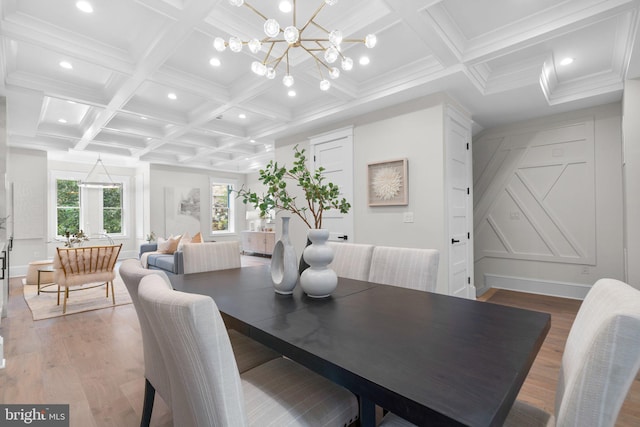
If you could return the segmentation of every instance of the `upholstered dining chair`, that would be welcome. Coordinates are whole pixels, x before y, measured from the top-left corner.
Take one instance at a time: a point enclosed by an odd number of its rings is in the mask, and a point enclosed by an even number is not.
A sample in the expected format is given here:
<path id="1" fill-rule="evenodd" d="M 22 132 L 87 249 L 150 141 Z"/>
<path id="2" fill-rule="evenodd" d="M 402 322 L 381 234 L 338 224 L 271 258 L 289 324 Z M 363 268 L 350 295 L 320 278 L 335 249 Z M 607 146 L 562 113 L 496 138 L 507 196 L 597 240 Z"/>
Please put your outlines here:
<path id="1" fill-rule="evenodd" d="M 231 241 L 227 242 L 218 242 L 192 243 L 183 245 L 184 272 L 185 274 L 201 272 L 221 270 L 241 267 L 241 253 L 240 242 L 236 241 Z"/>
<path id="2" fill-rule="evenodd" d="M 68 248 L 56 248 L 57 250 L 53 265 L 54 269 L 54 280 L 58 287 L 58 305 L 60 301 L 60 290 L 64 287 L 63 315 L 66 311 L 70 287 L 97 283 L 106 287 L 106 297 L 109 298 L 109 284 L 113 303 L 115 306 L 115 295 L 113 287 L 113 281 L 116 275 L 115 266 L 122 244 L 117 245 L 95 246 Z"/>
<path id="3" fill-rule="evenodd" d="M 141 427 L 149 426 L 156 392 L 162 397 L 169 407 L 171 406 L 171 392 L 168 372 L 157 340 L 145 313 L 140 304 L 138 297 L 138 287 L 142 278 L 152 274 L 160 276 L 168 286 L 172 286 L 166 274 L 160 270 L 151 270 L 144 268 L 138 259 L 129 259 L 122 262 L 118 271 L 130 295 L 139 320 L 143 344 L 143 348 L 145 376 L 145 389 Z M 281 356 L 280 355 L 246 336 L 234 330 L 228 330 L 239 371 L 244 372 L 263 363 Z"/>
<path id="4" fill-rule="evenodd" d="M 439 251 L 434 249 L 422 249 L 376 246 L 373 251 L 370 271 L 368 281 L 381 284 L 392 285 L 424 291 L 436 291 L 439 257 Z"/>
<path id="5" fill-rule="evenodd" d="M 333 260 L 328 266 L 334 270 L 339 277 L 365 281 L 368 280 L 374 246 L 372 245 L 336 242 L 326 242 L 334 250 L 334 256 Z"/>
<path id="6" fill-rule="evenodd" d="M 175 425 L 190 427 L 227 426 L 345 426 L 357 420 L 358 406 L 355 396 L 341 387 L 284 357 L 280 357 L 240 374 L 222 318 L 213 299 L 207 296 L 185 293 L 173 290 L 159 277 L 149 276 L 142 279 L 139 288 L 139 299 L 157 337 L 169 374 L 172 392 L 172 408 Z"/>
<path id="7" fill-rule="evenodd" d="M 613 427 L 629 389 L 640 368 L 640 291 L 622 282 L 612 279 L 600 279 L 594 284 L 580 307 L 565 344 L 555 398 L 555 417 L 540 409 L 520 401 L 515 402 L 504 425 L 511 427 L 583 427 Z M 379 427 L 405 427 L 411 424 L 392 414 L 388 414 Z"/>

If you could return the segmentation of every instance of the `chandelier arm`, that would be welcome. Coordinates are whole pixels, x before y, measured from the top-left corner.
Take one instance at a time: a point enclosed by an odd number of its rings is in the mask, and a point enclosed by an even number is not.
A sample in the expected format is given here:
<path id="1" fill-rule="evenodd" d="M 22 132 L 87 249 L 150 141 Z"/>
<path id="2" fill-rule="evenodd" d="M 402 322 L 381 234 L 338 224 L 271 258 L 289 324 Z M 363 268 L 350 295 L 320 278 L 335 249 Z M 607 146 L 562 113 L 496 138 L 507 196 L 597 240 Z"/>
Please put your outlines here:
<path id="1" fill-rule="evenodd" d="M 263 64 L 266 64 L 269 57 L 275 45 L 275 42 L 272 42 L 270 47 L 267 53 L 266 54 L 264 61 L 263 59 Z"/>
<path id="2" fill-rule="evenodd" d="M 244 6 L 245 6 L 264 19 L 265 21 L 269 19 L 265 15 L 260 12 L 255 8 L 246 2 L 244 2 Z"/>
<path id="3" fill-rule="evenodd" d="M 315 59 L 317 64 L 321 64 L 322 65 L 329 71 L 331 71 L 331 67 L 330 67 L 326 64 L 313 53 L 312 52 L 312 51 L 307 48 L 303 46 L 301 46 L 307 53 Z"/>
<path id="4" fill-rule="evenodd" d="M 342 43 L 366 43 L 366 40 L 364 39 L 344 39 L 343 38 Z"/>
<path id="5" fill-rule="evenodd" d="M 311 19 L 310 23 L 314 24 L 316 27 L 323 31 L 327 33 L 329 33 L 329 31 L 327 30 L 319 24 L 312 20 Z"/>
<path id="6" fill-rule="evenodd" d="M 326 4 L 325 2 L 322 2 L 320 6 L 308 20 L 305 24 L 299 31 L 301 33 L 303 32 L 314 19 Z"/>
<path id="7" fill-rule="evenodd" d="M 297 15 L 296 10 L 297 10 L 296 5 L 296 0 L 293 0 L 293 26 L 296 27 L 296 19 Z"/>
<path id="8" fill-rule="evenodd" d="M 287 58 L 287 74 L 289 74 L 288 52 L 291 47 L 290 45 L 286 50 L 277 60 L 273 68 L 275 69 L 286 55 Z"/>

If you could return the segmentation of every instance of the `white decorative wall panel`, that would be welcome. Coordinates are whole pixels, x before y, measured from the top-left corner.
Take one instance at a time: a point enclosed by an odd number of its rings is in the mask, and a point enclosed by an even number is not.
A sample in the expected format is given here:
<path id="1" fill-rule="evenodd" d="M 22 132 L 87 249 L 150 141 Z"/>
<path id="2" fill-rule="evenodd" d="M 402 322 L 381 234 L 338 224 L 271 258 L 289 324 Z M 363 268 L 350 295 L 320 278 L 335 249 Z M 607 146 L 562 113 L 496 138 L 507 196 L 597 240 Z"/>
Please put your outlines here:
<path id="1" fill-rule="evenodd" d="M 476 261 L 485 257 L 492 257 L 595 265 L 596 242 L 595 205 L 594 120 L 589 119 L 548 129 L 522 131 L 475 141 L 476 152 L 485 153 L 482 157 L 474 158 L 474 174 L 475 204 L 474 209 L 476 245 L 475 250 Z"/>

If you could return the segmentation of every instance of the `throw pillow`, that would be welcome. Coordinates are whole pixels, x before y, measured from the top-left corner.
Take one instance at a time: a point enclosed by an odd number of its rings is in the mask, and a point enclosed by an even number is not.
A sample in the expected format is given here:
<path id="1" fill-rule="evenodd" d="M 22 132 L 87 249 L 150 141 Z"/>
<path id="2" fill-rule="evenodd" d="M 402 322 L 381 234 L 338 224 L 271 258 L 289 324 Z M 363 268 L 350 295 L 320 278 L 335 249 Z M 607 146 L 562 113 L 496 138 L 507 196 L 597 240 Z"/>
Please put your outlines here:
<path id="1" fill-rule="evenodd" d="M 191 243 L 202 243 L 202 239 L 201 234 L 202 233 L 198 232 L 191 238 Z"/>
<path id="2" fill-rule="evenodd" d="M 177 249 L 177 247 L 180 241 L 181 237 L 180 235 L 176 236 L 170 236 L 166 241 L 162 238 L 158 238 L 158 252 L 169 254 L 173 254 Z"/>
<path id="3" fill-rule="evenodd" d="M 184 245 L 192 242 L 192 238 L 191 238 L 189 233 L 188 232 L 184 232 L 186 233 L 183 233 L 181 238 L 177 246 L 177 249 L 175 250 L 181 251 Z"/>

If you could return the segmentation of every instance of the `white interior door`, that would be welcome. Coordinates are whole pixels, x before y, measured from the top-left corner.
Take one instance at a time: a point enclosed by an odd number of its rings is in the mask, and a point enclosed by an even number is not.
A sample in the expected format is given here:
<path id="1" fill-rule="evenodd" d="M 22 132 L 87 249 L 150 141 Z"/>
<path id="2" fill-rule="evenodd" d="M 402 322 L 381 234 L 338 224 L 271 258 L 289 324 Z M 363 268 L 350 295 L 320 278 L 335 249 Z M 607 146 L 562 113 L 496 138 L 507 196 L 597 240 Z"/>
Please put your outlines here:
<path id="1" fill-rule="evenodd" d="M 448 108 L 448 117 L 446 121 L 446 154 L 449 236 L 449 295 L 472 299 L 476 297 L 473 283 L 473 274 L 472 207 L 471 184 L 472 180 L 471 167 L 471 139 L 469 122 L 465 120 L 454 110 Z"/>
<path id="2" fill-rule="evenodd" d="M 323 166 L 326 181 L 338 185 L 342 196 L 353 205 L 353 128 L 346 128 L 310 138 L 310 153 L 311 171 Z M 353 206 L 348 214 L 343 214 L 334 209 L 323 212 L 323 228 L 329 229 L 330 233 L 329 241 L 354 241 Z"/>

